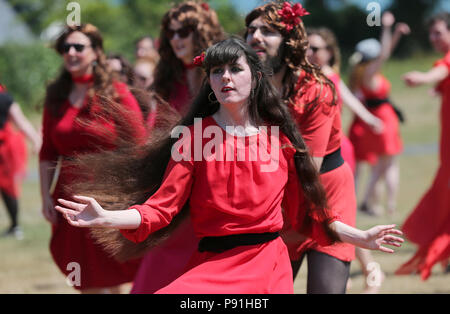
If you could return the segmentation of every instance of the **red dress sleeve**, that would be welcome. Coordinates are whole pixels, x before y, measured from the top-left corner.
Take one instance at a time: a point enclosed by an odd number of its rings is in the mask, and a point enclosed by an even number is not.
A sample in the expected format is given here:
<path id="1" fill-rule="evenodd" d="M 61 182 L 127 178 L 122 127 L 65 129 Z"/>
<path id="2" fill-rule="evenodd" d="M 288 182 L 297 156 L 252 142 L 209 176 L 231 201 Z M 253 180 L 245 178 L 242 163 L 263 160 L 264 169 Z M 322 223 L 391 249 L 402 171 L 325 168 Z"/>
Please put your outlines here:
<path id="1" fill-rule="evenodd" d="M 327 150 L 334 121 L 337 106 L 332 106 L 333 96 L 331 88 L 327 85 L 322 86 L 314 80 L 300 87 L 297 94 L 294 98 L 294 102 L 291 106 L 293 116 L 299 126 L 303 138 L 313 157 L 323 157 L 327 154 Z"/>
<path id="2" fill-rule="evenodd" d="M 131 230 L 121 230 L 121 233 L 128 239 L 136 243 L 142 242 L 152 233 L 168 225 L 176 214 L 180 212 L 191 194 L 191 189 L 193 181 L 194 163 L 192 157 L 187 160 L 175 161 L 172 157 L 166 169 L 161 186 L 144 204 L 131 206 L 130 209 L 135 209 L 141 214 L 141 224 L 137 229 Z M 182 143 L 179 151 L 182 156 Z M 178 142 L 183 141 L 181 138 Z"/>
<path id="3" fill-rule="evenodd" d="M 326 225 L 340 218 L 336 215 L 330 218 L 325 212 L 322 216 L 309 210 L 307 204 L 298 176 L 294 161 L 295 149 L 289 149 L 287 159 L 288 157 L 288 180 L 285 188 L 284 197 L 282 203 L 282 207 L 284 211 L 285 223 L 284 229 L 293 229 L 309 238 L 311 238 L 316 241 L 319 245 L 324 246 L 331 245 L 333 240 L 326 231 Z"/>
<path id="4" fill-rule="evenodd" d="M 59 155 L 52 141 L 51 135 L 53 131 L 53 125 L 54 127 L 53 119 L 50 114 L 49 110 L 45 106 L 43 114 L 43 140 L 41 148 L 39 155 L 39 160 L 52 161 L 56 161 Z"/>

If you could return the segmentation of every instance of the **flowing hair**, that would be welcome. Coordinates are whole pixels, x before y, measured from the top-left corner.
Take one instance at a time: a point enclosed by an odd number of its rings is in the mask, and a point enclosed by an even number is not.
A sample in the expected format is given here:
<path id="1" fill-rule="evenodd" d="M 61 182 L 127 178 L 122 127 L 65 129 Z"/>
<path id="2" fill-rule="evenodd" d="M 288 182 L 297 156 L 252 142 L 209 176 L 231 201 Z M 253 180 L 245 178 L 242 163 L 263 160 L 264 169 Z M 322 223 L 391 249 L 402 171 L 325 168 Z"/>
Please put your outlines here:
<path id="1" fill-rule="evenodd" d="M 166 128 L 153 136 L 144 146 L 122 146 L 119 150 L 81 156 L 75 162 L 77 166 L 89 170 L 89 179 L 74 185 L 71 192 L 95 197 L 106 210 L 119 210 L 128 208 L 133 205 L 144 203 L 160 186 L 171 155 L 171 147 L 178 139 L 170 137 L 170 128 Z M 256 83 L 248 102 L 248 111 L 251 120 L 259 125 L 279 126 L 280 130 L 287 136 L 295 149 L 294 160 L 300 183 L 308 205 L 308 211 L 326 215 L 326 194 L 319 180 L 319 175 L 310 155 L 285 103 L 281 101 L 277 92 L 269 82 L 267 72 L 253 49 L 241 39 L 233 37 L 216 44 L 206 51 L 203 67 L 207 77 L 213 67 L 235 62 L 240 57 L 244 55 L 252 73 L 252 80 Z M 166 238 L 187 215 L 189 209 L 188 200 L 182 210 L 167 227 L 153 233 L 143 242 L 135 244 L 124 238 L 118 230 L 93 229 L 93 237 L 105 247 L 107 251 L 120 260 L 141 256 L 151 247 L 156 245 Z M 212 91 L 207 79 L 205 79 L 198 95 L 193 102 L 189 113 L 176 124 L 186 126 L 192 125 L 195 118 L 204 118 L 216 113 L 220 105 L 216 102 L 211 102 L 209 95 Z"/>
<path id="2" fill-rule="evenodd" d="M 271 2 L 256 8 L 247 15 L 245 21 L 247 29 L 244 35 L 244 39 L 248 37 L 248 27 L 255 19 L 260 18 L 269 25 L 278 31 L 283 37 L 283 42 L 281 43 L 280 50 L 282 53 L 282 57 L 286 65 L 286 71 L 282 79 L 282 83 L 284 90 L 281 95 L 282 99 L 289 101 L 297 92 L 296 86 L 298 81 L 299 70 L 304 71 L 319 83 L 321 87 L 320 91 L 322 92 L 324 84 L 328 85 L 332 90 L 334 97 L 333 105 L 336 105 L 336 94 L 334 84 L 321 71 L 319 67 L 309 62 L 306 56 L 309 43 L 307 39 L 307 34 L 303 22 L 301 22 L 288 31 L 278 11 L 282 10 L 282 1 Z M 312 109 L 322 93 L 318 93 L 317 97 L 309 103 L 305 105 L 307 109 Z"/>

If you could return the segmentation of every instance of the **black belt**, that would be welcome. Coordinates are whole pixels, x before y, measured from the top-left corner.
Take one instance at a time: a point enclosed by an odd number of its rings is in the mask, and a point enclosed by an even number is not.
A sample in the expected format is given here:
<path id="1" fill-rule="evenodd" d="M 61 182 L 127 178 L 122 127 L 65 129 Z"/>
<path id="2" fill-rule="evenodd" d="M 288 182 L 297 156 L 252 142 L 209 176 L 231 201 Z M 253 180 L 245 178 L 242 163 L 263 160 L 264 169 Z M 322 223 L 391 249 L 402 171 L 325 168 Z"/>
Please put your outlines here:
<path id="1" fill-rule="evenodd" d="M 253 245 L 262 244 L 273 240 L 280 236 L 278 232 L 267 233 L 253 234 L 249 233 L 245 234 L 236 234 L 224 236 L 212 237 L 203 237 L 200 241 L 198 247 L 198 252 L 211 252 L 220 253 L 225 251 L 239 246 L 248 245 Z"/>
<path id="2" fill-rule="evenodd" d="M 326 173 L 335 169 L 339 167 L 344 164 L 344 160 L 341 154 L 341 148 L 339 148 L 339 149 L 329 154 L 324 157 L 321 165 L 320 172 L 322 174 Z"/>
<path id="3" fill-rule="evenodd" d="M 382 104 L 387 103 L 389 103 L 395 112 L 400 122 L 402 123 L 406 120 L 405 119 L 403 112 L 396 106 L 395 106 L 389 98 L 385 98 L 381 99 L 367 99 L 366 102 L 366 106 L 371 109 L 376 108 Z"/>

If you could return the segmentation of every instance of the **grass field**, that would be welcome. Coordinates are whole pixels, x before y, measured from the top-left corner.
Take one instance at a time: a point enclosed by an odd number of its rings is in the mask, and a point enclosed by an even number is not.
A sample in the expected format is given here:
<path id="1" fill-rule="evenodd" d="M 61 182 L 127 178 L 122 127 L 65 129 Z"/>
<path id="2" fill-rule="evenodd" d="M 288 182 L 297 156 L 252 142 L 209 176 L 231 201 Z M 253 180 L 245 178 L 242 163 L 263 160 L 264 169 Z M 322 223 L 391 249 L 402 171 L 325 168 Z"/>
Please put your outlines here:
<path id="1" fill-rule="evenodd" d="M 397 212 L 391 217 L 386 216 L 374 218 L 360 215 L 357 221 L 358 228 L 367 228 L 376 224 L 396 223 L 400 226 L 431 183 L 438 164 L 436 147 L 439 134 L 439 99 L 430 97 L 428 93 L 429 87 L 423 87 L 415 89 L 407 89 L 400 80 L 400 75 L 411 69 L 425 70 L 431 66 L 437 56 L 426 56 L 403 61 L 396 60 L 387 64 L 384 70 L 385 75 L 390 79 L 393 88 L 392 98 L 396 104 L 404 110 L 408 121 L 401 128 L 406 152 L 400 157 L 401 179 Z M 50 227 L 40 214 L 41 200 L 40 201 L 37 171 L 37 156 L 31 156 L 29 162 L 29 174 L 23 186 L 23 192 L 20 201 L 21 212 L 20 219 L 25 232 L 25 239 L 21 241 L 0 238 L 0 293 L 73 293 L 76 292 L 65 283 L 65 279 L 53 263 L 48 248 L 50 233 Z M 373 253 L 375 259 L 381 266 L 386 276 L 380 291 L 382 293 L 450 293 L 450 273 L 445 274 L 439 266 L 435 267 L 429 280 L 423 283 L 418 275 L 404 276 L 394 276 L 395 269 L 411 257 L 415 249 L 413 245 L 407 242 L 393 254 Z M 356 260 L 351 266 L 351 286 L 348 293 L 360 293 L 365 285 L 359 264 Z M 295 282 L 295 293 L 306 293 L 306 264 L 305 262 Z M 3 207 L 0 211 L 0 230 L 7 228 L 7 217 Z M 344 108 L 343 119 L 344 130 L 347 130 L 352 115 Z M 34 122 L 38 125 L 40 118 L 35 116 Z M 362 179 L 367 178 L 367 171 Z"/>

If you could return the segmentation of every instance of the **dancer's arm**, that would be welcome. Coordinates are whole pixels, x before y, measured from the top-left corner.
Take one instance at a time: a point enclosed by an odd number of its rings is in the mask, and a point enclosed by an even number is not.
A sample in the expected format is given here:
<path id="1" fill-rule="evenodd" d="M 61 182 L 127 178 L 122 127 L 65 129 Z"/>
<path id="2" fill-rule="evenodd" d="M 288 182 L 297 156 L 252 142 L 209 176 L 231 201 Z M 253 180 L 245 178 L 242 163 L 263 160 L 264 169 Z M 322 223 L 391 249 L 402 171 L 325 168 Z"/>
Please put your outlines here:
<path id="1" fill-rule="evenodd" d="M 406 73 L 403 77 L 403 79 L 408 86 L 413 87 L 419 86 L 425 84 L 436 84 L 440 82 L 446 78 L 449 74 L 449 68 L 444 65 L 433 67 L 433 68 L 426 72 L 422 72 L 414 71 Z"/>
<path id="2" fill-rule="evenodd" d="M 353 112 L 355 114 L 360 118 L 376 132 L 381 133 L 383 129 L 383 122 L 379 119 L 370 113 L 366 108 L 353 94 L 342 80 L 340 80 L 340 86 L 341 96 L 343 103 L 347 105 Z"/>
<path id="3" fill-rule="evenodd" d="M 42 204 L 42 212 L 47 221 L 53 224 L 57 224 L 57 213 L 54 208 L 53 200 L 50 194 L 50 189 L 53 178 L 55 174 L 56 168 L 56 162 L 49 161 L 45 160 L 41 160 L 39 163 L 40 187 L 41 192 Z"/>
<path id="4" fill-rule="evenodd" d="M 336 233 L 341 241 L 366 249 L 377 250 L 388 253 L 393 253 L 393 250 L 382 245 L 389 245 L 399 247 L 405 241 L 401 238 L 393 235 L 402 235 L 401 230 L 394 229 L 395 225 L 379 225 L 364 231 L 356 228 L 354 228 L 339 221 L 335 221 L 330 224 L 331 229 Z"/>
<path id="5" fill-rule="evenodd" d="M 33 150 L 35 153 L 39 152 L 42 142 L 41 136 L 38 133 L 34 128 L 28 119 L 26 118 L 18 104 L 14 102 L 11 106 L 9 111 L 9 115 L 14 123 L 18 127 L 20 131 L 22 131 L 33 144 Z"/>

